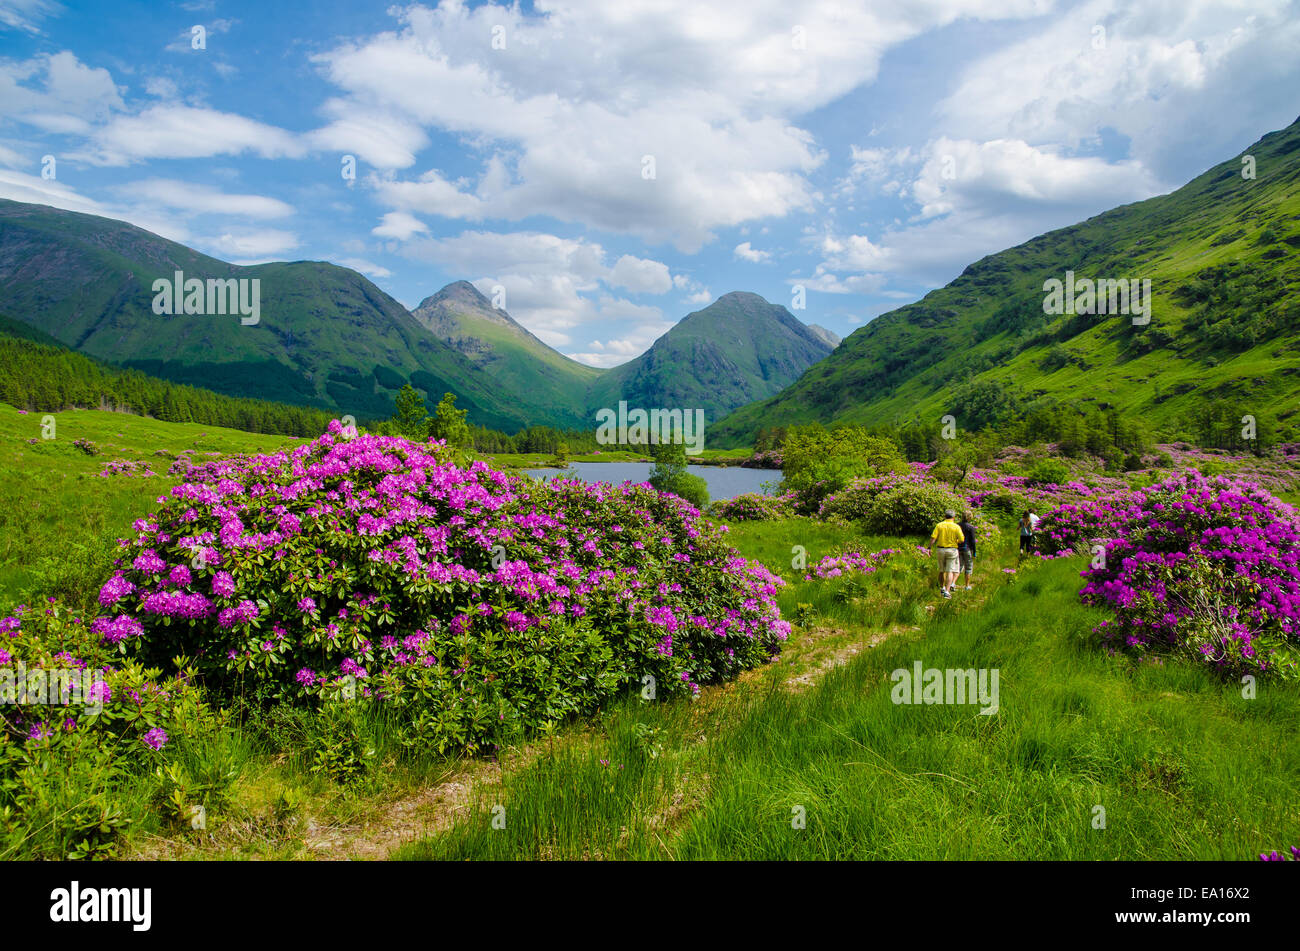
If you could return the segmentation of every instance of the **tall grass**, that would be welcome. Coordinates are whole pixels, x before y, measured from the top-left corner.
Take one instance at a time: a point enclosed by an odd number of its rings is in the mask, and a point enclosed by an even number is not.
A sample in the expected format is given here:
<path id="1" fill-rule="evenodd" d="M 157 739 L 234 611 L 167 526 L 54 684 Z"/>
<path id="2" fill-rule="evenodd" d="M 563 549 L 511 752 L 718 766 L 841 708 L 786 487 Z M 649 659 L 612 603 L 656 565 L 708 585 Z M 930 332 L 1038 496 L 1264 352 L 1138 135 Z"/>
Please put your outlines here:
<path id="1" fill-rule="evenodd" d="M 1300 777 L 1300 751 L 1292 741 L 1300 703 L 1293 690 L 1263 684 L 1254 700 L 1205 671 L 1180 664 L 1136 666 L 1101 652 L 1088 633 L 1101 614 L 1077 603 L 1078 563 L 1052 562 L 998 591 L 984 611 L 942 611 L 924 627 L 924 637 L 886 641 L 799 693 L 767 685 L 710 708 L 629 705 L 611 714 L 602 741 L 562 760 L 542 756 L 505 777 L 493 803 L 484 802 L 448 832 L 405 848 L 406 858 L 562 858 L 603 857 L 701 859 L 1242 859 L 1300 838 L 1300 812 L 1293 795 Z M 895 705 L 888 674 L 920 660 L 926 668 L 998 668 L 1001 710 L 984 717 L 975 706 Z M 663 751 L 648 760 L 632 741 L 637 728 L 659 730 Z M 493 828 L 493 806 L 503 806 L 504 828 Z M 600 760 L 626 764 L 615 778 Z"/>

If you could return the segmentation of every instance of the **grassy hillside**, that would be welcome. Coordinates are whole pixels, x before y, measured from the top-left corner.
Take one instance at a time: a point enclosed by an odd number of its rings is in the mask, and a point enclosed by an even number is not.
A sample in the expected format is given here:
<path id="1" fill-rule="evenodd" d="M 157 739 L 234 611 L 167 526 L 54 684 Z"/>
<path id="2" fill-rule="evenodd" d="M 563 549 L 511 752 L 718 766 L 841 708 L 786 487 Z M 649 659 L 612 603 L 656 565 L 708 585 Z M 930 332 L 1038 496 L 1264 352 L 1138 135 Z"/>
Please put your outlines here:
<path id="1" fill-rule="evenodd" d="M 585 405 L 586 389 L 603 371 L 579 363 L 552 349 L 511 318 L 505 311 L 498 310 L 470 283 L 458 280 L 426 299 L 411 313 L 421 324 L 438 338 L 466 356 L 468 360 L 508 391 L 526 396 L 529 409 L 536 421 L 550 422 L 558 426 L 584 426 L 592 424 Z"/>
<path id="2" fill-rule="evenodd" d="M 253 266 L 230 265 L 120 221 L 5 200 L 0 202 L 0 310 L 89 355 L 168 379 L 224 393 L 334 409 L 341 414 L 387 416 L 395 393 L 408 380 L 437 400 L 446 391 L 455 392 L 474 423 L 513 431 L 531 420 L 518 401 L 499 392 L 464 356 L 427 332 L 400 304 L 355 271 L 322 262 L 273 263 Z M 260 281 L 261 321 L 245 327 L 238 316 L 161 316 L 152 312 L 154 279 L 173 279 L 179 269 L 187 278 L 256 279 Z"/>
<path id="3" fill-rule="evenodd" d="M 709 431 L 714 442 L 746 441 L 759 427 L 804 422 L 894 423 L 953 414 L 963 427 L 979 427 L 981 406 L 999 402 L 978 397 L 1014 390 L 1024 399 L 1049 398 L 1113 406 L 1167 428 L 1205 399 L 1232 399 L 1246 412 L 1275 412 L 1281 421 L 1293 421 L 1300 399 L 1300 305 L 1296 298 L 1300 241 L 1300 122 L 1268 135 L 1242 154 L 1254 156 L 1257 178 L 1244 179 L 1242 156 L 1232 157 L 1171 194 L 1124 206 L 975 262 L 954 282 L 861 328 L 781 394 L 740 409 Z M 1150 324 L 1136 327 L 1126 315 L 1044 315 L 1044 281 L 1065 279 L 1067 270 L 1091 279 L 1150 279 L 1153 298 Z"/>
<path id="4" fill-rule="evenodd" d="M 795 318 L 786 308 L 771 304 L 756 294 L 732 291 L 702 310 L 687 315 L 639 357 L 602 375 L 589 389 L 588 406 L 615 408 L 620 400 L 626 400 L 631 408 L 704 408 L 706 422 L 710 423 L 736 407 L 781 390 L 810 366 L 830 353 L 833 346 L 822 336 Z"/>

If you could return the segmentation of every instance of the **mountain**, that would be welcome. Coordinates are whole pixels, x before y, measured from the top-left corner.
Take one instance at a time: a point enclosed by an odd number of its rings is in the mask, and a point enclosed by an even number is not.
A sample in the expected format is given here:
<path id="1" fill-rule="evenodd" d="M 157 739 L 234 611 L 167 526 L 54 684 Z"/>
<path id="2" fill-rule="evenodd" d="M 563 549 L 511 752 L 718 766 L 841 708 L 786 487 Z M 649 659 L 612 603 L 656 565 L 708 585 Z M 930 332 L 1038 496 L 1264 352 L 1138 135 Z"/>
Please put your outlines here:
<path id="1" fill-rule="evenodd" d="M 919 301 L 880 316 L 845 339 L 836 350 L 781 393 L 742 408 L 708 430 L 714 445 L 747 442 L 759 428 L 810 421 L 879 424 L 954 415 L 960 427 L 988 420 L 1013 397 L 1022 401 L 1079 401 L 1141 417 L 1158 426 L 1176 426 L 1206 400 L 1230 400 L 1245 413 L 1272 414 L 1281 422 L 1294 418 L 1300 400 L 1300 126 L 1300 119 L 1171 193 L 1118 208 L 970 264 L 958 278 Z M 1150 280 L 1150 321 L 1114 313 L 1108 291 L 1104 313 L 1045 314 L 1050 280 L 1065 282 L 1069 270 L 1074 280 Z"/>
<path id="2" fill-rule="evenodd" d="M 231 265 L 121 221 L 0 199 L 0 311 L 17 318 L 70 347 L 99 359 L 221 393 L 324 408 L 361 418 L 389 416 L 396 390 L 408 380 L 435 401 L 451 390 L 474 423 L 512 431 L 535 420 L 521 401 L 502 391 L 466 357 L 427 331 L 403 306 L 355 271 L 323 262 L 274 263 L 251 266 Z M 153 312 L 155 279 L 173 280 L 177 270 L 187 279 L 257 279 L 260 287 L 260 320 L 246 325 L 240 316 L 159 315 Z"/>
<path id="3" fill-rule="evenodd" d="M 816 324 L 809 324 L 807 328 L 829 345 L 832 349 L 840 343 L 842 338 L 829 329 Z"/>
<path id="4" fill-rule="evenodd" d="M 459 352 L 506 390 L 526 396 L 529 407 L 540 416 L 564 426 L 580 427 L 592 424 L 584 403 L 587 387 L 601 374 L 600 370 L 579 363 L 555 351 L 515 321 L 505 310 L 497 308 L 468 281 L 456 281 L 423 301 L 411 314 L 433 335 Z"/>
<path id="5" fill-rule="evenodd" d="M 636 359 L 605 372 L 590 387 L 587 400 L 589 408 L 616 407 L 620 400 L 626 400 L 630 408 L 704 409 L 706 422 L 718 418 L 738 406 L 779 392 L 810 366 L 830 353 L 833 346 L 781 306 L 773 305 L 754 293 L 730 292 L 702 310 L 687 315 Z"/>

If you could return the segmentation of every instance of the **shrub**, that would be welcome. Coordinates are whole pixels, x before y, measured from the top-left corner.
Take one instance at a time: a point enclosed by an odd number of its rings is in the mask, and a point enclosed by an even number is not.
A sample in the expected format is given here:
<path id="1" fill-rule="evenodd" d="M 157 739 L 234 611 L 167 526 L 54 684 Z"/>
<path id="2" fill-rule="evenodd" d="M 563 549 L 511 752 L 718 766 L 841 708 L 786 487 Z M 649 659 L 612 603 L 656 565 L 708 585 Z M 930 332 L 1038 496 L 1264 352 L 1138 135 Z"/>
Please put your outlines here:
<path id="1" fill-rule="evenodd" d="M 791 494 L 776 496 L 771 496 L 760 493 L 746 493 L 727 500 L 721 500 L 714 503 L 710 509 L 710 515 L 734 521 L 755 521 L 776 520 L 790 518 L 794 514 L 793 505 L 795 496 Z"/>
<path id="2" fill-rule="evenodd" d="M 982 511 L 1001 514 L 1007 516 L 1017 516 L 1032 506 L 1027 497 L 1009 490 L 993 490 L 972 495 L 970 499 L 971 504 L 979 507 Z"/>
<path id="3" fill-rule="evenodd" d="M 116 648 L 104 640 L 91 619 L 53 599 L 37 610 L 22 609 L 0 621 L 0 698 L 5 713 L 0 722 L 0 851 L 4 857 L 61 859 L 99 857 L 115 853 L 135 807 L 133 791 L 158 767 L 170 765 L 179 747 L 189 742 L 207 748 L 221 721 L 206 706 L 189 669 L 164 682 L 135 662 L 123 662 Z"/>
<path id="4" fill-rule="evenodd" d="M 823 499 L 817 511 L 817 518 L 832 520 L 858 521 L 865 518 L 878 497 L 906 482 L 920 485 L 922 479 L 919 475 L 911 474 L 904 476 L 891 474 L 883 477 L 854 479 L 841 490 L 830 495 Z"/>
<path id="5" fill-rule="evenodd" d="M 156 514 L 137 522 L 118 571 L 99 594 L 115 613 L 110 632 L 139 631 L 122 642 L 130 653 L 155 664 L 184 653 L 220 694 L 317 703 L 353 693 L 389 702 L 403 743 L 438 750 L 477 750 L 513 732 L 532 730 L 599 707 L 627 685 L 653 676 L 657 695 L 689 694 L 772 658 L 789 632 L 774 599 L 781 580 L 724 544 L 725 530 L 706 521 L 686 502 L 643 486 L 533 480 L 492 470 L 480 461 L 465 469 L 444 462 L 442 445 L 368 434 L 345 440 L 338 420 L 315 442 L 223 468 L 213 481 L 175 486 Z"/>
<path id="6" fill-rule="evenodd" d="M 670 442 L 655 445 L 652 451 L 656 463 L 647 480 L 658 491 L 673 494 L 700 509 L 708 506 L 709 498 L 706 480 L 687 471 L 687 460 L 684 443 Z"/>
<path id="7" fill-rule="evenodd" d="M 960 497 L 933 482 L 918 483 L 904 482 L 878 496 L 861 522 L 866 533 L 903 536 L 912 535 L 929 535 L 936 523 L 942 520 L 947 509 L 952 509 L 960 514 L 966 506 Z"/>
<path id="8" fill-rule="evenodd" d="M 907 467 L 896 444 L 858 427 L 845 427 L 827 430 L 816 425 L 790 430 L 782 449 L 784 464 L 782 490 L 799 494 L 798 514 L 813 514 L 827 496 L 844 488 L 854 479 L 906 472 Z"/>
<path id="9" fill-rule="evenodd" d="M 1112 608 L 1116 617 L 1098 628 L 1112 647 L 1141 654 L 1158 651 L 1182 654 L 1210 664 L 1231 677 L 1254 672 L 1300 679 L 1300 529 L 1294 509 L 1254 485 L 1223 478 L 1206 478 L 1195 470 L 1120 499 L 1093 501 L 1069 516 L 1074 524 L 1105 532 L 1104 556 L 1082 573 L 1088 582 L 1080 594 L 1085 602 Z"/>
<path id="10" fill-rule="evenodd" d="M 1027 474 L 1027 483 L 1031 485 L 1063 485 L 1072 480 L 1072 473 L 1068 465 L 1058 459 L 1044 458 L 1038 460 Z"/>

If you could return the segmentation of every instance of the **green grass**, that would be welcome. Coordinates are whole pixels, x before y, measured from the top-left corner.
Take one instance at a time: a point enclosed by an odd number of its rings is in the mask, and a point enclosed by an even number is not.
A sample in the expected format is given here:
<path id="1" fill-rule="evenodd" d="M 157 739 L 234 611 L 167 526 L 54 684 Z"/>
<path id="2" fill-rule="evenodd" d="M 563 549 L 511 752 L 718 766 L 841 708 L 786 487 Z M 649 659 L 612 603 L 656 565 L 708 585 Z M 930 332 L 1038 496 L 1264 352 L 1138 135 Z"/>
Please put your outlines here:
<path id="1" fill-rule="evenodd" d="M 786 618 L 802 617 L 778 661 L 688 701 L 646 702 L 634 692 L 597 715 L 487 759 L 464 760 L 402 750 L 392 739 L 382 707 L 359 709 L 352 728 L 360 748 L 374 751 L 352 783 L 340 783 L 312 768 L 341 735 L 324 718 L 286 708 L 230 710 L 227 727 L 184 754 L 184 800 L 209 802 L 209 829 L 194 831 L 167 810 L 173 781 L 150 775 L 78 768 L 75 782 L 43 777 L 49 821 L 109 787 L 127 825 L 125 855 L 197 858 L 378 857 L 433 815 L 443 830 L 400 847 L 403 858 L 735 858 L 1243 859 L 1300 841 L 1300 748 L 1293 742 L 1300 701 L 1294 689 L 1262 682 L 1256 699 L 1183 662 L 1138 665 L 1105 655 L 1088 632 L 1105 615 L 1078 603 L 1080 561 L 1025 562 L 1010 582 L 1001 569 L 1018 565 L 1010 531 L 981 552 L 974 592 L 938 599 L 932 567 L 909 554 L 917 540 L 864 536 L 856 528 L 795 519 L 731 525 L 731 542 L 790 581 L 777 598 Z M 108 459 L 146 460 L 162 473 L 179 450 L 221 453 L 269 450 L 296 440 L 96 411 L 56 413 L 57 439 L 41 440 L 41 417 L 0 405 L 0 599 L 10 602 L 39 593 L 92 600 L 106 574 L 107 540 L 127 532 L 176 478 L 97 477 Z M 928 668 L 998 669 L 1000 712 L 982 717 L 974 706 L 895 705 L 888 674 L 918 661 Z M 793 560 L 887 547 L 905 552 L 872 575 L 807 582 Z M 59 855 L 62 839 L 38 821 L 27 842 L 4 842 L 13 855 Z M 459 813 L 428 799 L 450 776 L 471 789 Z M 94 458 L 72 446 L 79 438 L 99 445 Z M 1094 828 L 1097 806 L 1105 808 L 1105 829 Z"/>
<path id="2" fill-rule="evenodd" d="M 729 690 L 712 703 L 655 705 L 633 700 L 609 714 L 602 737 L 588 748 L 541 756 L 506 775 L 500 787 L 452 830 L 402 849 L 404 858 L 947 859 L 1245 859 L 1300 838 L 1300 813 L 1292 793 L 1300 779 L 1300 753 L 1293 741 L 1300 700 L 1292 689 L 1264 685 L 1255 700 L 1243 699 L 1239 687 L 1182 664 L 1136 666 L 1099 651 L 1087 632 L 1103 615 L 1077 603 L 1078 562 L 1058 561 L 1027 570 L 996 592 L 984 610 L 965 611 L 945 603 L 917 637 L 890 639 L 797 693 L 779 688 L 772 670 L 756 690 Z M 889 673 L 917 662 L 936 668 L 998 668 L 1001 709 L 991 717 L 970 706 L 895 705 L 891 699 Z M 492 828 L 492 807 L 504 806 L 505 829 Z M 651 756 L 643 735 L 652 731 L 660 750 Z M 793 827 L 800 809 L 806 827 Z"/>
<path id="3" fill-rule="evenodd" d="M 24 599 L 60 595 L 83 607 L 111 572 L 111 550 L 116 538 L 130 534 L 132 522 L 153 510 L 156 500 L 180 480 L 165 473 L 176 455 L 189 448 L 196 463 L 208 460 L 206 453 L 258 452 L 298 443 L 302 440 L 195 424 L 167 423 L 139 416 L 96 410 L 73 410 L 55 413 L 54 439 L 43 439 L 42 413 L 24 413 L 0 403 L 0 607 L 8 608 Z M 147 462 L 158 477 L 121 476 L 98 477 L 109 461 L 120 459 Z M 96 444 L 100 454 L 89 456 L 73 444 L 82 438 Z"/>

